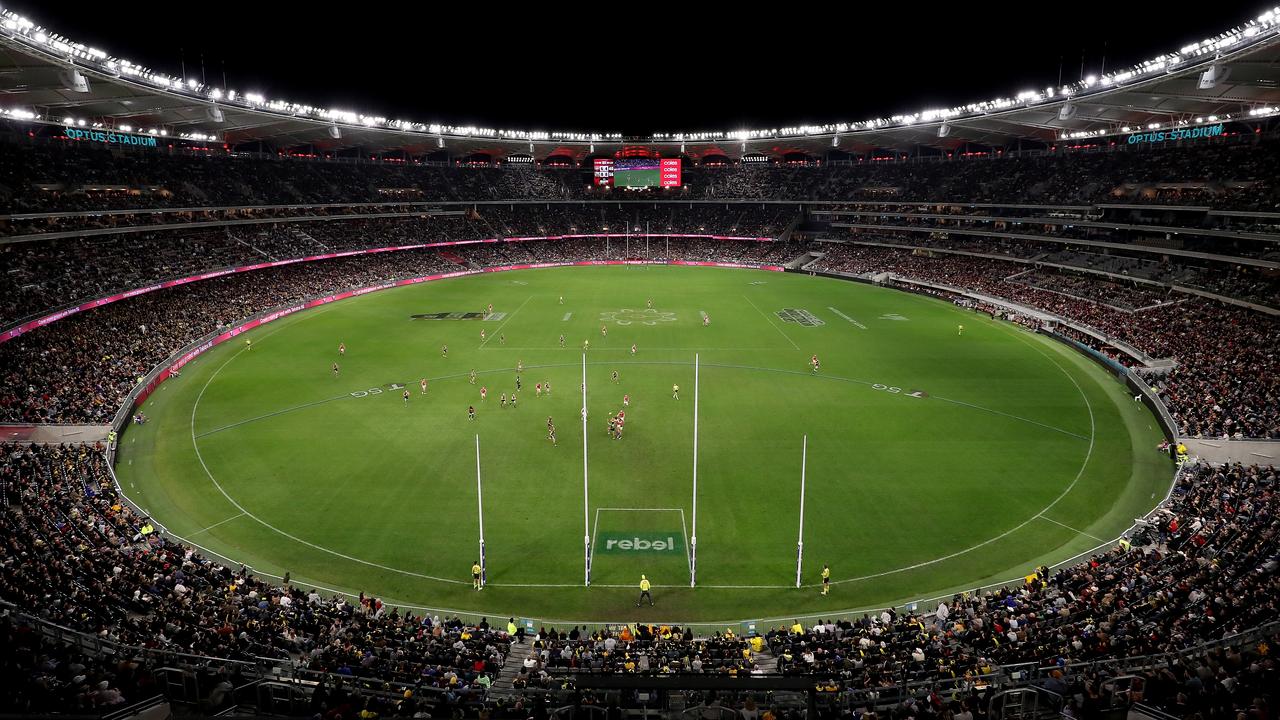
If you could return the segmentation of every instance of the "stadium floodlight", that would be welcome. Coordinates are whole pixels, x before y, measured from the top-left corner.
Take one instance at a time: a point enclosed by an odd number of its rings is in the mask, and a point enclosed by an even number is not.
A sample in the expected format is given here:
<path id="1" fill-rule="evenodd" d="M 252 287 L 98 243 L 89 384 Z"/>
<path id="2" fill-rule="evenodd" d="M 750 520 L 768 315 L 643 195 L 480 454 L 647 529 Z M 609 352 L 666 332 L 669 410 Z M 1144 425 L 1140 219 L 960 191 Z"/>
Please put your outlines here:
<path id="1" fill-rule="evenodd" d="M 1227 67 L 1215 62 L 1199 76 L 1197 87 L 1202 90 L 1207 90 L 1216 87 L 1219 83 L 1223 82 L 1230 76 L 1231 68 Z"/>
<path id="2" fill-rule="evenodd" d="M 1078 111 L 1077 106 L 1072 103 L 1068 102 L 1062 105 L 1059 109 L 1058 117 L 1060 121 L 1065 121 L 1074 117 Z"/>
<path id="3" fill-rule="evenodd" d="M 328 129 L 328 133 L 332 139 L 341 139 L 342 135 L 341 129 L 335 124 L 330 125 Z"/>
<path id="4" fill-rule="evenodd" d="M 210 121 L 217 123 L 221 123 L 225 121 L 225 117 L 223 112 L 219 106 L 215 104 L 211 104 L 207 109 L 206 113 Z"/>
<path id="5" fill-rule="evenodd" d="M 59 74 L 64 88 L 77 93 L 90 93 L 90 88 L 89 83 L 86 77 L 75 68 L 73 67 L 66 72 Z"/>

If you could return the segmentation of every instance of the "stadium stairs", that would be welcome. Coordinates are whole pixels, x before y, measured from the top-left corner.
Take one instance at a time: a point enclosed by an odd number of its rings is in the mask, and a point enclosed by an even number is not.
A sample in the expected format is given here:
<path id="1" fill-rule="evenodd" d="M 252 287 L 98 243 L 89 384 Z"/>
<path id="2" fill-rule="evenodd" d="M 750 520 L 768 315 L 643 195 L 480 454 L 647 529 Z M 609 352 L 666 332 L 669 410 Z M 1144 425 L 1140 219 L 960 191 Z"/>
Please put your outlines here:
<path id="1" fill-rule="evenodd" d="M 490 697 L 502 697 L 519 693 L 513 686 L 514 679 L 518 676 L 523 666 L 524 661 L 534 652 L 533 642 L 532 638 L 526 638 L 526 643 L 512 643 L 501 670 L 489 690 Z"/>

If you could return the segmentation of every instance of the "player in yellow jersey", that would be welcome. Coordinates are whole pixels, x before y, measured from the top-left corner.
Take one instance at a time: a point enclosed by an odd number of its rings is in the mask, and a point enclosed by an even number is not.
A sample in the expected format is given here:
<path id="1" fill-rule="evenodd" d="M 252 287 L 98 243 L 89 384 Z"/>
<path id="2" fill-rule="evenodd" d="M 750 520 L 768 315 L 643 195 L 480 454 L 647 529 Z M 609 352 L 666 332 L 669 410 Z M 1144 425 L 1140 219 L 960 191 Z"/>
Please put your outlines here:
<path id="1" fill-rule="evenodd" d="M 482 578 L 482 569 L 478 561 L 474 561 L 471 569 L 473 577 L 473 589 L 477 591 L 481 590 L 483 585 Z"/>
<path id="2" fill-rule="evenodd" d="M 651 593 L 651 585 L 646 576 L 642 574 L 641 580 L 639 584 L 640 591 L 640 595 L 635 606 L 639 607 L 644 600 L 647 599 L 651 607 L 654 603 Z"/>
<path id="3" fill-rule="evenodd" d="M 830 570 L 828 565 L 824 564 L 821 574 L 822 584 L 822 595 L 828 595 L 830 587 Z"/>

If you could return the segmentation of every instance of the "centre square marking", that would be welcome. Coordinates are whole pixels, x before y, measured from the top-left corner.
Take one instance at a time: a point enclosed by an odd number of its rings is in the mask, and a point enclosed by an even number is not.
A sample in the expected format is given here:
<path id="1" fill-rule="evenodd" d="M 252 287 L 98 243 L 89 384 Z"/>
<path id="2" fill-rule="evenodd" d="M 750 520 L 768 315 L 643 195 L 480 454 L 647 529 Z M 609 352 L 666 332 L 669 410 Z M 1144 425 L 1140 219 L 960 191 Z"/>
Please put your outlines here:
<path id="1" fill-rule="evenodd" d="M 677 321 L 676 313 L 668 311 L 660 311 L 652 308 L 642 309 L 635 309 L 625 308 L 620 310 L 602 312 L 599 319 L 603 322 L 612 322 L 618 325 L 625 326 L 635 324 L 640 324 L 652 326 L 662 323 Z"/>
<path id="2" fill-rule="evenodd" d="M 683 532 L 678 530 L 670 532 L 660 532 L 610 531 L 600 532 L 596 540 L 595 551 L 599 554 L 684 554 L 685 548 Z"/>

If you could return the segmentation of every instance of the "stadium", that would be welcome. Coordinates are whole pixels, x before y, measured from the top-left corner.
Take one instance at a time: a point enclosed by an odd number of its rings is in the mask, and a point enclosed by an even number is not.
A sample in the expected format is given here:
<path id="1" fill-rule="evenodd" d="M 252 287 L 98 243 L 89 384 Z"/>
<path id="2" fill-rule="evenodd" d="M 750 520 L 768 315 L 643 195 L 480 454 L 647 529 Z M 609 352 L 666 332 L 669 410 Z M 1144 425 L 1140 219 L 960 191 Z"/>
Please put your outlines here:
<path id="1" fill-rule="evenodd" d="M 984 720 L 1275 717 L 1280 631 L 1280 474 L 1280 7 L 1144 60 L 1015 94 L 887 117 L 759 129 L 621 132 L 515 130 L 326 107 L 240 88 L 201 67 L 152 68 L 126 44 L 102 48 L 62 31 L 54 8 L 39 19 L 0 7 L 0 485 L 3 501 L 1 714 L 14 717 L 615 718 Z"/>

